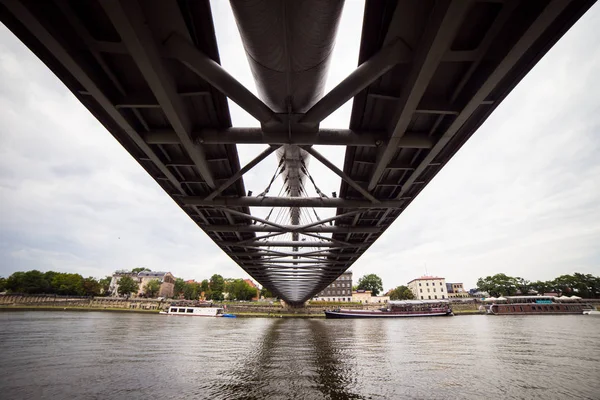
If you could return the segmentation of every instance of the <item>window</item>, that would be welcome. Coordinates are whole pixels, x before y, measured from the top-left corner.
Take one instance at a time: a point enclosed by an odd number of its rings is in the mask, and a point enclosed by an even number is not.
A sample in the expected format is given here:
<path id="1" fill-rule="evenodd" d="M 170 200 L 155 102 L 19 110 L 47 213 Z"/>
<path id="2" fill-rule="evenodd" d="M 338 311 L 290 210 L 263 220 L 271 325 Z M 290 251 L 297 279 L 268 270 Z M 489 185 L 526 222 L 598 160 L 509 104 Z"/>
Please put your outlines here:
<path id="1" fill-rule="evenodd" d="M 417 284 L 420 286 L 421 286 L 421 283 Z"/>
<path id="2" fill-rule="evenodd" d="M 431 299 L 431 296 L 428 296 L 428 299 Z"/>
<path id="3" fill-rule="evenodd" d="M 442 288 L 439 290 L 442 292 L 445 290 Z"/>
<path id="4" fill-rule="evenodd" d="M 523 307 L 521 306 L 519 306 L 521 312 L 523 312 Z"/>
<path id="5" fill-rule="evenodd" d="M 434 287 L 433 292 L 436 292 L 436 288 L 435 289 Z"/>
<path id="6" fill-rule="evenodd" d="M 424 299 L 424 297 L 422 296 L 420 296 L 420 299 Z"/>
<path id="7" fill-rule="evenodd" d="M 433 296 L 436 298 L 434 299 L 437 299 L 437 295 Z"/>
<path id="8" fill-rule="evenodd" d="M 430 291 L 429 287 L 427 290 L 428 294 Z"/>
<path id="9" fill-rule="evenodd" d="M 420 289 L 419 290 L 422 294 L 422 289 Z"/>
<path id="10" fill-rule="evenodd" d="M 427 281 L 426 286 L 429 286 L 429 283 Z"/>
<path id="11" fill-rule="evenodd" d="M 172 308 L 171 307 L 170 312 L 173 313 L 177 312 L 177 308 Z"/>
<path id="12" fill-rule="evenodd" d="M 442 282 L 439 282 L 439 285 L 442 286 Z"/>
<path id="13" fill-rule="evenodd" d="M 185 311 L 185 309 L 183 308 L 179 308 L 178 311 L 180 313 L 184 313 Z"/>
<path id="14" fill-rule="evenodd" d="M 193 313 L 194 310 L 190 308 L 186 310 L 186 313 Z"/>
<path id="15" fill-rule="evenodd" d="M 440 297 L 443 299 L 446 297 L 443 295 Z"/>

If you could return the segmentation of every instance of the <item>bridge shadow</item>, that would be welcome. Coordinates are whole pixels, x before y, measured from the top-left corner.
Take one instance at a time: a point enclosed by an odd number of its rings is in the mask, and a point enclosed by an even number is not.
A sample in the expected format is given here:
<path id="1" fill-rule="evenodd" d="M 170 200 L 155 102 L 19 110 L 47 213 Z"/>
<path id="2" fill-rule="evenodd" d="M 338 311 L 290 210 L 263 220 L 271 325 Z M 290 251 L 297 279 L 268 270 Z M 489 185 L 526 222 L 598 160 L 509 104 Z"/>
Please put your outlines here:
<path id="1" fill-rule="evenodd" d="M 350 363 L 352 356 L 346 349 L 337 346 L 330 330 L 325 321 L 302 319 L 296 320 L 280 320 L 268 321 L 269 325 L 255 350 L 241 357 L 233 369 L 225 373 L 226 381 L 214 386 L 210 398 L 237 399 L 257 399 L 278 398 L 293 399 L 316 398 L 339 399 L 359 399 L 364 398 L 353 392 L 349 387 L 353 382 L 355 374 Z M 352 329 L 350 325 L 344 329 Z"/>

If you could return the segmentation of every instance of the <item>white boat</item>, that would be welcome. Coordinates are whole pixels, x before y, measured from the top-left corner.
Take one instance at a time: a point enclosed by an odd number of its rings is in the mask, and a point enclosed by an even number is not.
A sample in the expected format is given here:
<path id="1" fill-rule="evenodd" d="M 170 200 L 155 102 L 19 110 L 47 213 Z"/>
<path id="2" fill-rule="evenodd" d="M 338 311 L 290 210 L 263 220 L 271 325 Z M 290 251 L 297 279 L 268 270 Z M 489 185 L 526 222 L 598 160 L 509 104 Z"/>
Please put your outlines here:
<path id="1" fill-rule="evenodd" d="M 216 317 L 226 317 L 233 318 L 236 317 L 232 314 L 228 314 L 224 312 L 224 308 L 220 307 L 204 306 L 193 306 L 171 305 L 167 311 L 162 311 L 159 313 L 163 315 L 186 316 Z"/>
<path id="2" fill-rule="evenodd" d="M 600 317 L 600 311 L 594 310 L 584 310 L 583 313 L 584 315 L 588 315 L 593 316 Z"/>

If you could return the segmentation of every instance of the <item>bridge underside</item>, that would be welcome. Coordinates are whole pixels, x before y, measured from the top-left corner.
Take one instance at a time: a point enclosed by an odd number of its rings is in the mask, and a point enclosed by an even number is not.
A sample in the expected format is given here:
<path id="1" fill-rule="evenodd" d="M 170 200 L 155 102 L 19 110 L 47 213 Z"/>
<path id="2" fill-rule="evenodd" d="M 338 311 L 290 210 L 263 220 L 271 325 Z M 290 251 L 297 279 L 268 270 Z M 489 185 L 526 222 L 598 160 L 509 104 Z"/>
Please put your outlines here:
<path id="1" fill-rule="evenodd" d="M 343 2 L 310 0 L 287 2 L 276 0 L 230 2 L 260 95 L 255 96 L 221 68 L 209 1 L 176 0 L 47 0 L 0 0 L 0 18 L 58 77 L 205 233 L 250 275 L 289 303 L 302 303 L 318 293 L 355 262 L 395 220 L 533 66 L 594 2 L 583 0 L 479 0 L 368 1 L 365 8 L 358 68 L 327 95 L 322 91 Z M 242 175 L 271 154 L 277 154 L 284 192 L 280 197 L 247 193 Z M 306 181 L 311 178 L 308 160 L 326 165 L 342 179 L 336 196 L 307 196 Z M 349 128 L 320 129 L 321 121 L 350 99 L 354 100 Z M 226 99 L 234 101 L 260 122 L 261 128 L 233 128 Z M 345 162 L 341 170 L 311 146 L 316 144 L 346 146 Z M 236 144 L 264 144 L 266 148 L 245 166 L 240 166 Z M 251 212 L 251 207 L 286 210 L 286 221 Z M 307 219 L 307 209 L 335 209 L 331 217 Z"/>

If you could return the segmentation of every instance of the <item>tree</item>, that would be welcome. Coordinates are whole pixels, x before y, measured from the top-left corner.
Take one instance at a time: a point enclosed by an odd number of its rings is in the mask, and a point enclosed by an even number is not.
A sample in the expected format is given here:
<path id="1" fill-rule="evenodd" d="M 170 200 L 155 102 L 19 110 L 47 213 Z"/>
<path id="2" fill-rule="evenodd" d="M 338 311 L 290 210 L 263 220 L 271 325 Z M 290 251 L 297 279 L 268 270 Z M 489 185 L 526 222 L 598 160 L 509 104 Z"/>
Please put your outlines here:
<path id="1" fill-rule="evenodd" d="M 89 296 L 98 296 L 101 292 L 101 285 L 96 279 L 92 277 L 88 277 L 88 278 L 83 279 L 83 285 L 82 283 L 84 295 Z"/>
<path id="2" fill-rule="evenodd" d="M 223 300 L 224 298 L 223 293 L 225 289 L 225 284 L 224 280 L 222 276 L 217 274 L 215 274 L 210 278 L 209 283 L 210 299 L 215 300 Z"/>
<path id="3" fill-rule="evenodd" d="M 485 278 L 479 278 L 477 282 L 477 288 L 481 291 L 487 292 L 492 296 L 498 297 L 499 296 L 511 296 L 516 294 L 518 282 L 518 278 L 511 277 L 501 273 L 493 276 L 489 276 Z"/>
<path id="4" fill-rule="evenodd" d="M 132 269 L 132 273 L 138 273 L 144 271 L 152 271 L 149 268 L 139 267 L 137 268 Z"/>
<path id="5" fill-rule="evenodd" d="M 180 278 L 176 278 L 175 280 L 174 287 L 174 296 L 175 298 L 179 298 L 184 293 L 185 285 L 186 285 L 184 280 Z"/>
<path id="6" fill-rule="evenodd" d="M 4 292 L 6 289 L 6 278 L 2 277 L 0 277 L 0 292 Z"/>
<path id="7" fill-rule="evenodd" d="M 200 286 L 198 283 L 192 282 L 190 283 L 185 283 L 184 288 L 183 294 L 185 299 L 190 300 L 197 300 L 199 299 L 200 291 Z"/>
<path id="8" fill-rule="evenodd" d="M 106 277 L 99 280 L 100 289 L 101 291 L 100 293 L 106 296 L 110 294 L 110 284 L 112 280 L 112 276 L 106 276 Z"/>
<path id="9" fill-rule="evenodd" d="M 391 300 L 409 300 L 414 298 L 414 294 L 412 292 L 407 286 L 401 285 L 390 291 L 389 294 Z"/>
<path id="10" fill-rule="evenodd" d="M 52 286 L 57 294 L 64 295 L 76 295 L 81 296 L 85 295 L 84 284 L 84 280 L 82 276 L 78 274 L 62 273 L 56 273 L 52 279 Z"/>
<path id="11" fill-rule="evenodd" d="M 272 298 L 274 297 L 271 291 L 265 287 L 264 286 L 261 290 L 260 295 L 265 298 Z"/>
<path id="12" fill-rule="evenodd" d="M 229 299 L 238 300 L 250 300 L 257 295 L 257 289 L 248 284 L 247 282 L 242 279 L 236 279 L 228 283 Z"/>
<path id="13" fill-rule="evenodd" d="M 47 293 L 52 293 L 52 287 L 43 273 L 37 270 L 33 270 L 25 272 L 15 272 L 7 279 L 6 288 L 10 291 L 16 293 L 38 294 Z"/>
<path id="14" fill-rule="evenodd" d="M 375 274 L 366 275 L 359 279 L 357 286 L 359 290 L 370 290 L 372 296 L 376 296 L 383 291 L 382 279 Z"/>
<path id="15" fill-rule="evenodd" d="M 160 292 L 161 284 L 160 280 L 156 279 L 155 279 L 148 281 L 144 288 L 144 292 L 146 296 L 151 298 L 155 298 L 158 294 Z"/>
<path id="16" fill-rule="evenodd" d="M 138 291 L 139 287 L 138 283 L 131 277 L 127 276 L 124 276 L 119 279 L 118 284 L 118 288 L 117 290 L 119 295 L 123 296 L 128 297 L 134 292 Z"/>

